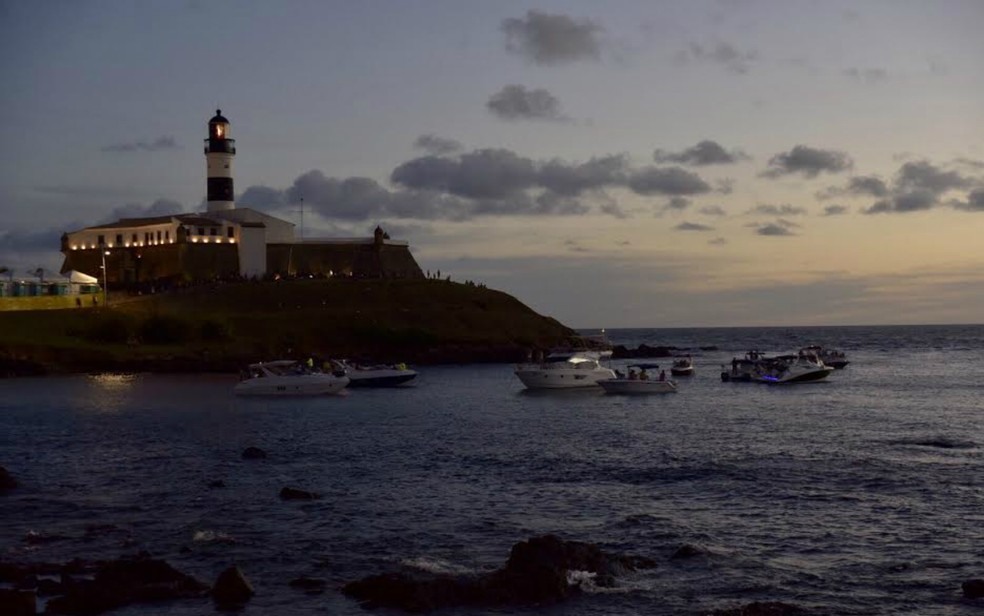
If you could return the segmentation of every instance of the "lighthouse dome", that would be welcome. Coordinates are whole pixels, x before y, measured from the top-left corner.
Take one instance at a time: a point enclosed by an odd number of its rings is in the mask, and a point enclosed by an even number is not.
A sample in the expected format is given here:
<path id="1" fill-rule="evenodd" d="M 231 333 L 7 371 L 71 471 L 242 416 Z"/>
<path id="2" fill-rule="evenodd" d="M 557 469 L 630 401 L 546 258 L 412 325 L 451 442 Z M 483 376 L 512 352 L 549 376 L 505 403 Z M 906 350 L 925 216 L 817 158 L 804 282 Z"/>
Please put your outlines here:
<path id="1" fill-rule="evenodd" d="M 228 124 L 230 123 L 228 119 L 224 117 L 221 113 L 221 109 L 216 109 L 216 115 L 209 120 L 209 124 L 214 124 L 221 123 Z"/>

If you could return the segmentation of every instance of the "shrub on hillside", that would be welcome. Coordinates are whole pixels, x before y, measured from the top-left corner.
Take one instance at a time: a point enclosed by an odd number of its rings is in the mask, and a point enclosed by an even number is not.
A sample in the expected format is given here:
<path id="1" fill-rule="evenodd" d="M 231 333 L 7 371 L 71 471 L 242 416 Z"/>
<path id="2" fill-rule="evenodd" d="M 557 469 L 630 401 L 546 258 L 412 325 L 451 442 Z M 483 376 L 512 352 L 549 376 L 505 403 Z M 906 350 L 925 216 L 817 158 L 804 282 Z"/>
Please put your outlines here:
<path id="1" fill-rule="evenodd" d="M 109 344 L 125 344 L 129 338 L 131 325 L 130 321 L 122 315 L 116 314 L 100 314 L 86 324 L 81 331 L 81 337 L 90 342 Z"/>
<path id="2" fill-rule="evenodd" d="M 209 342 L 216 342 L 226 340 L 230 338 L 229 328 L 223 323 L 209 319 L 202 322 L 200 328 L 200 336 L 202 341 Z"/>
<path id="3" fill-rule="evenodd" d="M 184 343 L 188 336 L 188 325 L 182 320 L 175 317 L 159 315 L 155 315 L 146 319 L 140 324 L 138 333 L 141 341 L 146 344 L 167 345 Z"/>

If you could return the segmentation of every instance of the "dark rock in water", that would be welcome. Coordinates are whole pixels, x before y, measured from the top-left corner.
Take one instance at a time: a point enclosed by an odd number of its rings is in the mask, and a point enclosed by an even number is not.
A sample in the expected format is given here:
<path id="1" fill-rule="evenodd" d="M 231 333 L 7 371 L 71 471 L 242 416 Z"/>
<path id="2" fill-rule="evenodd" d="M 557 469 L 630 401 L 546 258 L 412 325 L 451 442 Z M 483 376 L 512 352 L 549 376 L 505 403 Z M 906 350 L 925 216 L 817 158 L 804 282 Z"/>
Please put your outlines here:
<path id="1" fill-rule="evenodd" d="M 279 494 L 280 498 L 284 500 L 313 500 L 319 498 L 317 494 L 308 491 L 287 487 L 283 487 Z"/>
<path id="2" fill-rule="evenodd" d="M 247 459 L 264 459 L 268 457 L 265 451 L 257 447 L 250 446 L 245 449 L 242 453 L 242 458 Z"/>
<path id="3" fill-rule="evenodd" d="M 319 594 L 325 591 L 326 581 L 319 578 L 311 578 L 304 576 L 300 577 L 290 581 L 290 587 L 303 591 L 308 594 Z"/>
<path id="4" fill-rule="evenodd" d="M 228 607 L 245 604 L 255 593 L 253 587 L 238 567 L 232 566 L 220 573 L 211 591 L 213 600 L 219 607 Z"/>
<path id="5" fill-rule="evenodd" d="M 683 544 L 675 551 L 671 557 L 671 559 L 686 559 L 706 554 L 706 550 L 690 544 Z"/>
<path id="6" fill-rule="evenodd" d="M 962 587 L 963 593 L 965 597 L 975 599 L 984 597 L 984 579 L 972 579 L 963 582 Z"/>
<path id="7" fill-rule="evenodd" d="M 4 494 L 10 490 L 18 487 L 18 483 L 10 473 L 2 466 L 0 466 L 0 494 Z"/>
<path id="8" fill-rule="evenodd" d="M 798 616 L 807 614 L 806 610 L 797 606 L 780 602 L 754 602 L 741 607 L 719 610 L 710 613 L 710 616 Z"/>
<path id="9" fill-rule="evenodd" d="M 31 545 L 36 545 L 45 544 L 68 539 L 70 537 L 63 535 L 47 535 L 33 531 L 29 531 L 25 536 L 24 541 Z"/>
<path id="10" fill-rule="evenodd" d="M 208 488 L 212 489 L 226 488 L 224 481 L 220 480 L 213 480 L 208 483 Z"/>
<path id="11" fill-rule="evenodd" d="M 717 351 L 719 350 L 718 346 L 714 345 L 711 345 L 707 346 L 701 346 L 698 348 L 702 351 Z"/>
<path id="12" fill-rule="evenodd" d="M 49 600 L 45 614 L 97 614 L 131 604 L 199 597 L 207 590 L 207 586 L 189 576 L 178 571 L 162 560 L 154 559 L 142 554 L 135 557 L 127 557 L 103 563 L 99 566 L 92 580 L 74 579 L 70 573 L 64 571 L 62 578 L 63 595 Z"/>
<path id="13" fill-rule="evenodd" d="M 36 612 L 36 593 L 32 590 L 0 589 L 0 614 L 7 616 L 35 616 Z"/>
<path id="14" fill-rule="evenodd" d="M 372 576 L 347 584 L 342 593 L 359 600 L 365 608 L 387 607 L 412 612 L 423 612 L 455 606 L 538 605 L 555 603 L 580 593 L 580 587 L 568 582 L 569 571 L 586 571 L 594 574 L 598 585 L 614 585 L 615 576 L 638 569 L 655 567 L 654 561 L 645 558 L 607 554 L 593 544 L 562 540 L 555 536 L 549 535 L 514 544 L 505 566 L 491 573 L 477 576 L 457 576 L 400 572 Z"/>

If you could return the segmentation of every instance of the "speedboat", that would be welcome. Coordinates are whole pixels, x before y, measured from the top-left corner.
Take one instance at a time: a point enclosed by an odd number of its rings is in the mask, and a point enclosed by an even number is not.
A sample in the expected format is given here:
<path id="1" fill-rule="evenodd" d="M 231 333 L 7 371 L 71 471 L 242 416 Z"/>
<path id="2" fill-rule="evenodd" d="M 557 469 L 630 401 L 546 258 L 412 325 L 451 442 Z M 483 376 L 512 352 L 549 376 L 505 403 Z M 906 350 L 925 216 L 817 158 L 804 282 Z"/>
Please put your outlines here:
<path id="1" fill-rule="evenodd" d="M 846 354 L 842 351 L 825 348 L 819 345 L 812 345 L 802 348 L 800 353 L 813 354 L 827 366 L 837 369 L 842 369 L 850 363 L 846 357 Z"/>
<path id="2" fill-rule="evenodd" d="M 692 376 L 695 371 L 694 365 L 691 357 L 688 356 L 684 358 L 675 359 L 672 364 L 670 369 L 673 376 Z"/>
<path id="3" fill-rule="evenodd" d="M 600 380 L 618 378 L 612 369 L 601 364 L 602 360 L 611 357 L 612 351 L 568 351 L 552 351 L 542 361 L 520 364 L 515 367 L 514 373 L 528 389 L 563 389 L 597 387 Z"/>
<path id="4" fill-rule="evenodd" d="M 730 370 L 722 364 L 721 380 L 727 382 L 750 382 L 757 381 L 759 376 L 764 372 L 773 360 L 766 357 L 763 353 L 753 350 L 747 352 L 743 358 L 734 357 L 731 363 Z"/>
<path id="5" fill-rule="evenodd" d="M 834 371 L 834 368 L 827 366 L 816 357 L 805 353 L 801 353 L 797 356 L 790 355 L 778 357 L 763 365 L 756 378 L 759 382 L 771 384 L 788 384 L 818 381 L 825 378 Z"/>
<path id="6" fill-rule="evenodd" d="M 252 364 L 244 371 L 242 380 L 234 386 L 233 392 L 237 395 L 307 396 L 333 394 L 340 392 L 349 382 L 349 377 L 316 371 L 305 363 L 292 360 L 276 360 Z"/>
<path id="7" fill-rule="evenodd" d="M 363 365 L 355 363 L 351 363 L 346 360 L 338 360 L 335 365 L 349 378 L 349 387 L 392 387 L 406 385 L 419 375 L 416 371 L 409 369 L 405 363 L 390 364 Z"/>
<path id="8" fill-rule="evenodd" d="M 647 369 L 658 370 L 659 366 L 655 364 L 635 364 L 627 366 L 629 373 L 628 377 L 618 371 L 615 378 L 599 380 L 598 384 L 605 390 L 606 394 L 643 394 L 674 393 L 678 390 L 674 381 L 665 379 L 665 372 L 660 372 L 659 378 L 651 378 L 646 371 Z M 638 375 L 633 368 L 640 368 Z"/>

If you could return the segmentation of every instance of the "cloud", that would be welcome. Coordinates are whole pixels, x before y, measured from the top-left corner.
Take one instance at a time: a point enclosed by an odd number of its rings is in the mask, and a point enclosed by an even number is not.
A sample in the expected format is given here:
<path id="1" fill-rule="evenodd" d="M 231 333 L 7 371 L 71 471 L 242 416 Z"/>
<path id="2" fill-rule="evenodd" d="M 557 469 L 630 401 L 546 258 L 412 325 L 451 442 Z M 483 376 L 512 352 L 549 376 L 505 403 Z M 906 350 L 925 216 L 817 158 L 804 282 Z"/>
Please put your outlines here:
<path id="1" fill-rule="evenodd" d="M 744 160 L 748 160 L 752 157 L 739 150 L 729 152 L 716 142 L 709 140 L 703 140 L 692 147 L 676 153 L 672 153 L 659 149 L 655 150 L 653 157 L 656 163 L 672 162 L 700 166 L 719 164 L 732 164 Z"/>
<path id="2" fill-rule="evenodd" d="M 829 205 L 824 208 L 823 216 L 832 216 L 845 214 L 848 212 L 848 208 L 844 206 L 840 205 Z"/>
<path id="3" fill-rule="evenodd" d="M 686 222 L 682 222 L 674 227 L 675 230 L 682 231 L 695 231 L 702 232 L 713 231 L 714 227 L 707 225 L 698 223 Z"/>
<path id="4" fill-rule="evenodd" d="M 666 210 L 670 210 L 681 211 L 689 207 L 691 203 L 690 200 L 683 197 L 676 196 L 669 199 L 667 203 L 664 208 Z"/>
<path id="5" fill-rule="evenodd" d="M 791 229 L 799 227 L 796 223 L 783 219 L 779 219 L 774 223 L 767 223 L 763 224 L 757 223 L 753 223 L 749 226 L 756 229 L 757 235 L 778 237 L 783 236 L 795 236 Z"/>
<path id="6" fill-rule="evenodd" d="M 715 180 L 715 191 L 721 194 L 731 194 L 734 188 L 735 180 L 731 178 L 722 178 Z"/>
<path id="7" fill-rule="evenodd" d="M 601 43 L 599 36 L 603 29 L 599 24 L 587 19 L 577 20 L 563 14 L 550 14 L 530 9 L 524 18 L 508 18 L 503 21 L 501 27 L 506 36 L 506 50 L 524 57 L 528 61 L 541 65 L 561 64 L 584 60 L 596 60 L 600 59 Z"/>
<path id="8" fill-rule="evenodd" d="M 176 201 L 165 199 L 158 199 L 151 204 L 146 206 L 135 204 L 128 204 L 114 208 L 105 218 L 101 219 L 100 224 L 112 222 L 125 218 L 142 218 L 175 215 L 184 213 L 184 206 Z"/>
<path id="9" fill-rule="evenodd" d="M 854 68 L 850 68 L 843 71 L 843 74 L 856 81 L 869 85 L 880 83 L 888 79 L 888 73 L 885 69 L 875 68 L 868 68 L 864 69 Z"/>
<path id="10" fill-rule="evenodd" d="M 905 193 L 901 193 L 893 196 L 889 199 L 880 200 L 876 202 L 870 207 L 862 211 L 867 214 L 892 213 L 907 213 L 917 211 L 921 211 L 930 209 L 937 205 L 938 197 L 930 191 L 922 190 L 918 190 Z"/>
<path id="11" fill-rule="evenodd" d="M 894 178 L 890 194 L 863 211 L 867 214 L 896 213 L 907 213 L 931 209 L 939 205 L 942 197 L 950 191 L 974 188 L 975 181 L 955 171 L 947 171 L 925 160 L 904 162 Z M 967 206 L 972 208 L 972 200 L 968 197 Z"/>
<path id="12" fill-rule="evenodd" d="M 978 188 L 970 192 L 966 201 L 961 201 L 955 200 L 951 203 L 953 207 L 959 210 L 971 212 L 984 212 L 984 188 Z"/>
<path id="13" fill-rule="evenodd" d="M 624 155 L 610 155 L 602 157 L 594 158 L 583 164 L 571 164 L 558 159 L 548 161 L 539 165 L 538 183 L 548 189 L 561 194 L 575 195 L 583 191 L 625 184 L 629 167 L 628 157 Z"/>
<path id="14" fill-rule="evenodd" d="M 853 161 L 846 153 L 833 150 L 824 150 L 802 145 L 798 145 L 788 152 L 777 154 L 770 159 L 768 163 L 769 169 L 759 175 L 763 177 L 774 178 L 799 173 L 809 178 L 816 177 L 820 172 L 837 173 L 850 169 L 853 165 Z"/>
<path id="15" fill-rule="evenodd" d="M 806 208 L 784 204 L 780 206 L 763 204 L 760 204 L 746 212 L 746 214 L 755 214 L 779 216 L 795 216 L 808 214 Z"/>
<path id="16" fill-rule="evenodd" d="M 61 244 L 62 229 L 52 229 L 38 231 L 0 231 L 0 254 L 10 252 L 10 253 L 52 251 L 57 251 Z M 78 229 L 84 226 L 80 223 L 75 223 Z M 7 263 L 0 263 L 6 267 L 12 267 Z"/>
<path id="17" fill-rule="evenodd" d="M 726 212 L 722 207 L 715 205 L 711 205 L 709 206 L 705 206 L 699 209 L 698 212 L 705 215 L 712 216 L 726 216 Z"/>
<path id="18" fill-rule="evenodd" d="M 409 188 L 437 190 L 463 197 L 479 199 L 499 199 L 511 196 L 537 185 L 537 169 L 534 161 L 505 149 L 483 149 L 467 153 L 455 158 L 428 156 L 415 159 L 402 164 L 392 171 L 390 178 L 393 183 Z"/>
<path id="19" fill-rule="evenodd" d="M 955 171 L 945 171 L 927 161 L 911 161 L 903 164 L 897 174 L 895 181 L 895 188 L 900 191 L 925 190 L 938 195 L 953 189 L 960 189 L 969 187 L 972 182 Z"/>
<path id="20" fill-rule="evenodd" d="M 449 154 L 461 151 L 463 147 L 461 143 L 455 140 L 441 137 L 431 134 L 425 134 L 419 136 L 414 143 L 414 148 L 423 150 L 430 154 L 437 155 Z"/>
<path id="21" fill-rule="evenodd" d="M 702 179 L 698 175 L 679 167 L 660 168 L 656 167 L 648 167 L 633 172 L 628 179 L 628 187 L 638 194 L 647 195 L 652 195 L 656 194 L 677 196 L 701 194 L 710 192 L 711 187 Z"/>
<path id="22" fill-rule="evenodd" d="M 887 196 L 889 191 L 885 182 L 876 176 L 855 176 L 850 178 L 844 188 L 833 186 L 816 193 L 816 197 L 821 200 L 825 199 L 848 196 L 869 196 L 879 198 Z"/>
<path id="23" fill-rule="evenodd" d="M 753 51 L 742 52 L 728 42 L 718 42 L 711 47 L 706 47 L 693 41 L 686 50 L 679 51 L 675 56 L 676 60 L 682 64 L 691 61 L 704 62 L 721 66 L 730 72 L 738 74 L 745 74 L 750 70 L 751 66 L 757 59 L 757 53 Z"/>
<path id="24" fill-rule="evenodd" d="M 517 120 L 535 120 L 566 121 L 570 120 L 561 112 L 559 100 L 545 89 L 535 89 L 529 90 L 521 85 L 506 85 L 497 93 L 492 95 L 486 104 L 487 109 L 499 118 L 512 121 Z"/>
<path id="25" fill-rule="evenodd" d="M 113 144 L 101 147 L 100 150 L 104 152 L 123 152 L 146 151 L 150 152 L 176 149 L 180 149 L 176 142 L 175 138 L 170 136 L 162 136 L 150 142 L 144 141 L 139 141 L 128 143 Z"/>
<path id="26" fill-rule="evenodd" d="M 279 209 L 285 205 L 285 191 L 261 185 L 255 185 L 247 188 L 236 200 L 237 207 L 246 207 L 262 211 L 269 211 Z"/>

